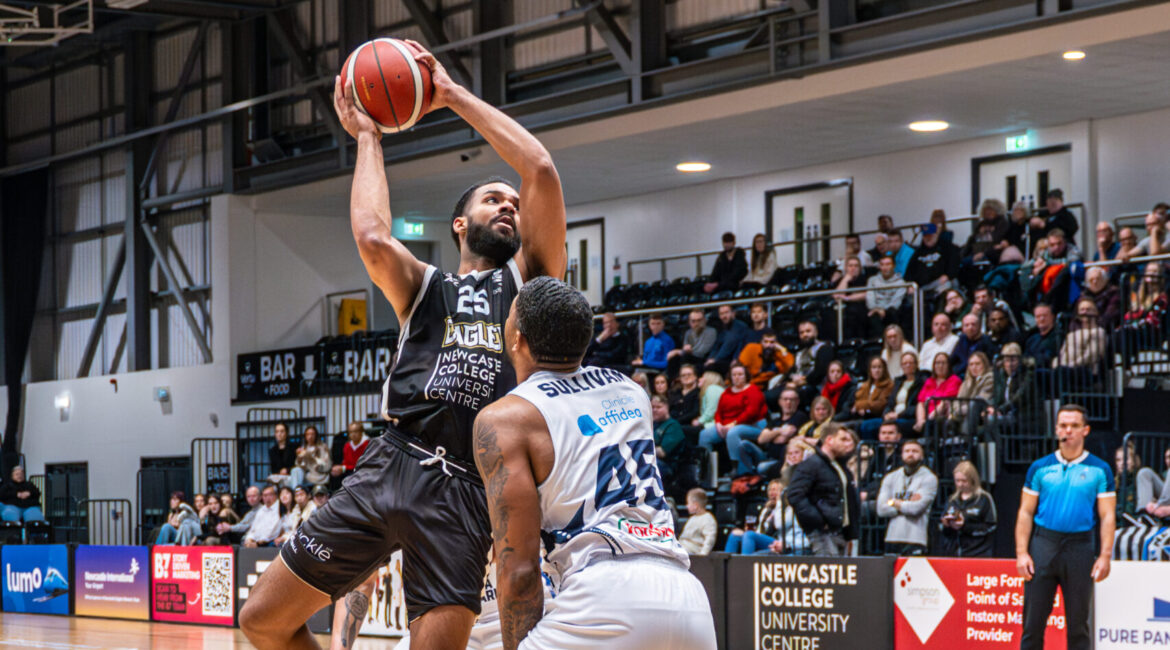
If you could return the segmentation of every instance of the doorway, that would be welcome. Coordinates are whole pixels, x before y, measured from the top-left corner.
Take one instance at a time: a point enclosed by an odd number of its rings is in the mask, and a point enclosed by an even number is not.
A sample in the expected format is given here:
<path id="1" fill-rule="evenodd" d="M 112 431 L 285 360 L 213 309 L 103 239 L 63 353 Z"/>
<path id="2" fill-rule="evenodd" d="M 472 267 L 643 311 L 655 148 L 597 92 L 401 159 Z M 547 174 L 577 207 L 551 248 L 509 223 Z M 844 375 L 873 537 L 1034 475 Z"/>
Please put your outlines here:
<path id="1" fill-rule="evenodd" d="M 765 234 L 769 242 L 794 242 L 796 244 L 776 247 L 777 265 L 782 266 L 793 264 L 806 265 L 843 256 L 845 247 L 843 238 L 828 240 L 822 238 L 832 235 L 853 232 L 853 193 L 852 178 L 828 181 L 765 192 Z"/>
<path id="2" fill-rule="evenodd" d="M 75 541 L 75 528 L 81 529 L 83 524 L 76 515 L 80 503 L 88 499 L 88 464 L 84 462 L 74 463 L 45 464 L 45 491 L 44 500 L 46 520 L 52 525 L 54 541 L 58 543 Z"/>
<path id="3" fill-rule="evenodd" d="M 1023 200 L 1032 208 L 1043 207 L 1047 192 L 1053 189 L 1062 189 L 1068 202 L 1075 194 L 1071 185 L 1071 168 L 1072 164 L 1071 145 L 1066 144 L 1037 150 L 972 159 L 972 213 L 976 213 L 981 202 L 989 198 L 1002 199 L 1009 211 L 1016 201 Z"/>
<path id="4" fill-rule="evenodd" d="M 567 228 L 566 242 L 567 252 L 567 264 L 565 281 L 580 290 L 586 297 L 591 305 L 601 305 L 605 289 L 604 282 L 605 242 L 604 218 L 598 218 L 568 223 Z"/>

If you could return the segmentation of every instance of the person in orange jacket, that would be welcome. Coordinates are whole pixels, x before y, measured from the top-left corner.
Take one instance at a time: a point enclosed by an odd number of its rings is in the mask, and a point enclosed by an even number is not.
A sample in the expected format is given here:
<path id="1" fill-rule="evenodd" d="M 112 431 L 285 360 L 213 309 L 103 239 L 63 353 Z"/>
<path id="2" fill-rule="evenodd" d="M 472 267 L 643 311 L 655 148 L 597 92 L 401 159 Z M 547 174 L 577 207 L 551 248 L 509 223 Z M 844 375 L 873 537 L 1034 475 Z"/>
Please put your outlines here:
<path id="1" fill-rule="evenodd" d="M 774 330 L 766 329 L 762 331 L 760 343 L 748 343 L 739 354 L 739 361 L 748 371 L 750 383 L 754 384 L 762 390 L 766 390 L 771 379 L 777 375 L 783 375 L 794 365 L 795 356 L 780 344 Z"/>

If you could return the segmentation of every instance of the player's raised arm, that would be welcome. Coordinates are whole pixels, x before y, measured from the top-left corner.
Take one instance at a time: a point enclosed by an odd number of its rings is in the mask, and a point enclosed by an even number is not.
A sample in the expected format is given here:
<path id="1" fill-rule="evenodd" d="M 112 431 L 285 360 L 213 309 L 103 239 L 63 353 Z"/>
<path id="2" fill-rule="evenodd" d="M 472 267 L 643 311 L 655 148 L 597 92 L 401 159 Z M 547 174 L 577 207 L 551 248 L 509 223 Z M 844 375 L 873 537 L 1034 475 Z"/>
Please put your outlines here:
<path id="1" fill-rule="evenodd" d="M 453 81 L 439 62 L 419 44 L 411 42 L 423 52 L 416 56 L 417 60 L 431 68 L 434 88 L 431 111 L 446 106 L 453 110 L 486 139 L 500 157 L 520 175 L 520 217 L 517 226 L 522 246 L 516 260 L 524 280 L 543 274 L 562 279 L 567 264 L 566 241 L 566 218 L 563 194 L 559 176 L 549 153 L 542 143 L 513 119 Z"/>
<path id="2" fill-rule="evenodd" d="M 382 291 L 391 304 L 400 321 L 404 321 L 419 289 L 426 266 L 411 254 L 402 243 L 392 236 L 388 184 L 380 141 L 381 133 L 372 119 L 357 109 L 353 101 L 352 88 L 337 76 L 334 96 L 335 110 L 344 129 L 357 140 L 357 155 L 351 192 L 350 214 L 353 233 L 360 255 L 371 279 Z"/>
<path id="3" fill-rule="evenodd" d="M 543 616 L 543 587 L 540 569 L 540 500 L 528 452 L 527 435 L 530 431 L 548 430 L 544 420 L 532 405 L 517 397 L 507 396 L 482 411 L 476 419 L 474 435 L 475 461 L 485 484 L 497 566 L 497 581 L 500 623 L 505 650 L 514 650 Z"/>

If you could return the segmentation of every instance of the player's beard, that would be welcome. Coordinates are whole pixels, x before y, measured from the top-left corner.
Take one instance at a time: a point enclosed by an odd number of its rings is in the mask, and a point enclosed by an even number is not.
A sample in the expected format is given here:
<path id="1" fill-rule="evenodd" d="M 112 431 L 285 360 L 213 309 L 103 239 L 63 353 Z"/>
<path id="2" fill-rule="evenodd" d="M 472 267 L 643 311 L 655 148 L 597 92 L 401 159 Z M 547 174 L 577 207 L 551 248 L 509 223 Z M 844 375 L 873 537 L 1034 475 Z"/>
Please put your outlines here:
<path id="1" fill-rule="evenodd" d="M 499 234 L 489 225 L 479 224 L 469 221 L 465 242 L 469 250 L 474 254 L 492 261 L 496 267 L 501 267 L 517 253 L 520 247 L 520 238 L 518 233 L 510 237 Z"/>

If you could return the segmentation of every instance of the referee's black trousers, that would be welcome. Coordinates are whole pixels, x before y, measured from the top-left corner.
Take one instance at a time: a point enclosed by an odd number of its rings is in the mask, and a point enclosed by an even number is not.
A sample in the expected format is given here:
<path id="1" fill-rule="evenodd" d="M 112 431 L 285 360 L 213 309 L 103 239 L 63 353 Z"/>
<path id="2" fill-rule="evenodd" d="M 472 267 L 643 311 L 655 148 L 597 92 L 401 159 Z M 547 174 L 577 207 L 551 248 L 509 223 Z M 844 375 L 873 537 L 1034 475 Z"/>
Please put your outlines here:
<path id="1" fill-rule="evenodd" d="M 1068 650 L 1090 650 L 1092 646 L 1092 634 L 1090 620 L 1094 584 L 1091 574 L 1096 555 L 1093 531 L 1066 534 L 1036 526 L 1029 547 L 1029 553 L 1033 560 L 1035 571 L 1033 578 L 1025 584 L 1024 618 L 1021 650 L 1043 650 L 1047 621 L 1053 608 L 1056 591 L 1059 585 L 1064 599 Z"/>

